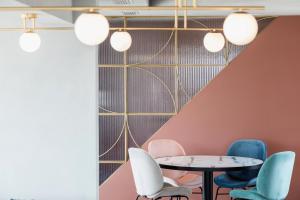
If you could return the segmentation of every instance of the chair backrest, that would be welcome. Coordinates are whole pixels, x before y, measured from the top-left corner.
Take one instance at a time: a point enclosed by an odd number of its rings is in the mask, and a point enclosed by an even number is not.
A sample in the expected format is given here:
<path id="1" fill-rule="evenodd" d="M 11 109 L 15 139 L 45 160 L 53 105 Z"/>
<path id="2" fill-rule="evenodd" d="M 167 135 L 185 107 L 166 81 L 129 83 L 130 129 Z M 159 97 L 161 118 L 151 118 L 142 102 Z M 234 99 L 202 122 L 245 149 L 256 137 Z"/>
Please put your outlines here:
<path id="1" fill-rule="evenodd" d="M 246 140 L 238 140 L 231 144 L 228 150 L 227 155 L 229 156 L 233 156 L 248 157 L 263 160 L 263 161 L 267 158 L 267 153 L 266 146 L 264 142 L 260 140 L 248 139 L 244 139 Z M 232 177 L 237 179 L 246 181 L 251 179 L 257 177 L 259 170 L 259 169 L 255 170 L 244 170 L 231 172 L 227 172 L 228 175 Z"/>
<path id="2" fill-rule="evenodd" d="M 148 153 L 142 149 L 138 148 L 129 148 L 129 153 L 130 161 L 134 179 L 136 190 L 139 195 L 146 196 L 155 194 L 161 190 L 163 186 L 163 178 L 161 170 L 159 166 L 158 165 Z"/>
<path id="3" fill-rule="evenodd" d="M 177 141 L 169 139 L 156 139 L 158 140 L 153 140 L 149 142 L 148 147 L 148 151 L 150 155 L 154 158 L 164 157 L 171 156 L 181 156 L 186 155 L 186 154 L 183 148 Z M 187 173 L 187 172 L 184 171 L 168 170 L 163 169 L 162 171 L 164 176 L 174 179 L 180 178 L 181 177 Z"/>
<path id="4" fill-rule="evenodd" d="M 295 158 L 295 153 L 290 151 L 285 151 L 287 152 L 282 152 L 276 153 L 271 156 L 266 160 L 261 169 L 258 175 L 257 182 L 257 191 L 262 195 L 268 199 L 285 199 L 288 193 L 290 185 L 292 174 Z"/>

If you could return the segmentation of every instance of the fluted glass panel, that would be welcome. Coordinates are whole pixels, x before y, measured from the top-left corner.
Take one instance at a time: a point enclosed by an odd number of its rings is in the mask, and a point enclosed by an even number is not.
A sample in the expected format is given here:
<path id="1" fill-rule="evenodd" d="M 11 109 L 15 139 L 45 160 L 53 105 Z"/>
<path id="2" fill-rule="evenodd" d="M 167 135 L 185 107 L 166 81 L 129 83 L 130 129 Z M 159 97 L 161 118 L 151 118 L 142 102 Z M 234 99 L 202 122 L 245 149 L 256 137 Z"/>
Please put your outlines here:
<path id="1" fill-rule="evenodd" d="M 121 165 L 115 164 L 100 164 L 99 171 L 100 169 L 99 178 L 100 183 L 102 183 L 117 169 L 119 169 L 117 168 Z"/>
<path id="2" fill-rule="evenodd" d="M 128 51 L 128 64 L 174 64 L 174 32 L 170 31 L 130 31 L 131 36 L 133 41 L 131 47 Z"/>
<path id="3" fill-rule="evenodd" d="M 102 68 L 100 66 L 99 71 L 99 112 L 123 112 L 124 110 L 124 92 L 123 73 L 123 69 L 121 68 L 106 68 L 108 67 Z"/>
<path id="4" fill-rule="evenodd" d="M 129 145 L 130 146 L 136 147 L 136 143 L 141 146 L 148 138 L 152 136 L 152 134 L 156 132 L 170 117 L 171 116 L 129 116 L 129 124 L 130 136 L 134 138 L 133 139 L 131 138 Z"/>
<path id="5" fill-rule="evenodd" d="M 124 160 L 124 129 L 122 132 L 123 126 L 123 116 L 100 116 L 99 119 L 100 134 L 99 135 L 99 143 L 100 141 L 99 150 L 100 160 Z"/>
<path id="6" fill-rule="evenodd" d="M 192 67 L 180 68 L 179 71 L 179 92 L 180 90 L 179 97 L 179 103 L 180 107 L 184 106 L 186 103 L 188 101 L 209 83 L 224 67 L 223 66 L 213 67 L 207 67 L 201 66 L 203 67 Z"/>
<path id="7" fill-rule="evenodd" d="M 133 67 L 128 69 L 128 111 L 131 112 L 174 112 L 174 84 L 175 80 L 174 75 L 174 68 L 170 67 L 165 67 L 161 68 L 159 67 L 153 68 L 145 67 L 139 66 L 141 67 Z"/>
<path id="8" fill-rule="evenodd" d="M 174 32 L 170 31 L 158 31 L 152 30 L 154 31 L 130 31 L 133 41 L 132 45 L 128 52 L 128 63 L 131 64 L 135 63 L 156 64 L 170 64 L 174 63 Z M 128 27 L 173 27 L 175 23 L 171 20 L 166 20 L 148 19 L 146 24 L 144 20 L 134 19 L 128 20 Z"/>

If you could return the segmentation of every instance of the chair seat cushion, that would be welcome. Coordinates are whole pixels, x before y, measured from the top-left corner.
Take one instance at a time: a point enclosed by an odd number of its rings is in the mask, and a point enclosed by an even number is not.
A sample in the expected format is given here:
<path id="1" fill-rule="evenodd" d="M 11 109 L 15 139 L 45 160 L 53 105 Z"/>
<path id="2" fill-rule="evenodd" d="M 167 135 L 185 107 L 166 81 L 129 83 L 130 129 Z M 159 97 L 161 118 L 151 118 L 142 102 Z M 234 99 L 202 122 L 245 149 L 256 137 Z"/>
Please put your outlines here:
<path id="1" fill-rule="evenodd" d="M 174 179 L 167 177 L 164 176 L 163 178 L 164 180 L 164 184 L 167 185 L 174 186 L 175 187 L 179 187 L 179 183 L 177 183 Z"/>
<path id="2" fill-rule="evenodd" d="M 242 188 L 250 186 L 255 186 L 256 184 L 256 178 L 249 180 L 251 181 L 246 181 L 238 180 L 229 176 L 226 174 L 222 174 L 214 178 L 214 182 L 220 187 L 225 188 Z"/>
<path id="3" fill-rule="evenodd" d="M 202 187 L 202 176 L 201 176 L 197 174 L 187 173 L 189 174 L 184 175 L 184 176 L 177 180 L 180 186 L 186 187 L 192 189 L 193 189 L 197 188 Z"/>
<path id="4" fill-rule="evenodd" d="M 269 200 L 267 199 L 258 193 L 256 189 L 251 189 L 253 190 L 233 190 L 230 192 L 230 196 L 233 198 L 247 199 L 252 200 Z"/>
<path id="5" fill-rule="evenodd" d="M 175 187 L 168 185 L 170 184 L 165 184 L 163 188 L 157 193 L 153 195 L 147 196 L 149 198 L 153 198 L 155 199 L 161 197 L 179 196 L 184 196 L 188 197 L 190 196 L 192 192 L 191 189 L 189 189 L 185 187 Z"/>

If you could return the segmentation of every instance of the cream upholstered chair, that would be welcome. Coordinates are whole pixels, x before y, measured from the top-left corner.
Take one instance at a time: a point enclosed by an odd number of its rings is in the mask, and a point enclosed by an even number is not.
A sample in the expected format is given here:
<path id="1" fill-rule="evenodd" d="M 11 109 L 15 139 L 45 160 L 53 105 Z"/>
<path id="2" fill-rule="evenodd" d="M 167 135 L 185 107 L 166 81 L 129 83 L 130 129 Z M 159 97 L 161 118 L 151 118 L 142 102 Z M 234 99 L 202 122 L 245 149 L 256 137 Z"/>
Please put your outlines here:
<path id="1" fill-rule="evenodd" d="M 163 178 L 161 170 L 157 163 L 153 159 L 147 152 L 142 149 L 136 148 L 129 148 L 129 154 L 131 166 L 137 193 L 138 195 L 136 199 L 137 200 L 141 197 L 144 197 L 149 199 L 156 200 L 166 197 L 186 198 L 188 200 L 191 193 L 190 189 L 183 187 L 177 187 L 167 184 L 165 184 Z"/>
<path id="2" fill-rule="evenodd" d="M 185 171 L 167 170 L 162 170 L 165 181 L 166 182 L 172 185 L 177 186 L 181 186 L 186 187 L 191 189 L 195 189 L 199 188 L 202 193 L 202 176 L 197 174 L 189 173 Z M 164 157 L 171 156 L 181 156 L 186 155 L 186 154 L 183 148 L 179 143 L 174 140 L 168 139 L 159 139 L 157 140 L 152 140 L 148 145 L 148 151 L 150 155 L 154 158 Z"/>

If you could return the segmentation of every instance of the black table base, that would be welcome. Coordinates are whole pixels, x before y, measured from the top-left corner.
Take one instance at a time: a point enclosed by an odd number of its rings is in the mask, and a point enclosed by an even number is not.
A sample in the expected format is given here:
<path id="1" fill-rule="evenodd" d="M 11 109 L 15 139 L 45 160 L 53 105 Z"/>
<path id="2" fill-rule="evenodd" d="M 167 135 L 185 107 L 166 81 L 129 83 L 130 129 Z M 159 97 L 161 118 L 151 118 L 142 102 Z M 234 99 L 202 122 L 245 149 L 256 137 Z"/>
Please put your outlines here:
<path id="1" fill-rule="evenodd" d="M 204 171 L 203 174 L 203 194 L 202 196 L 203 200 L 213 200 L 213 172 L 211 171 Z"/>

